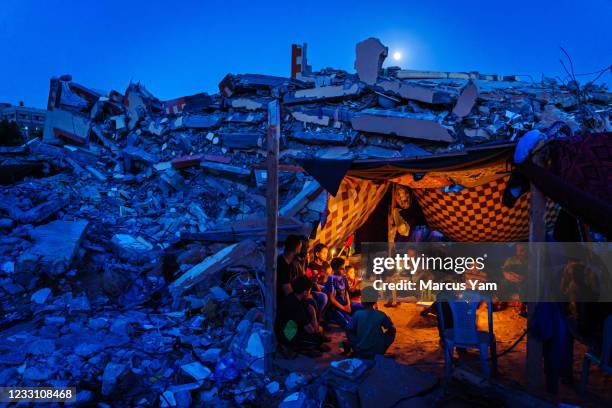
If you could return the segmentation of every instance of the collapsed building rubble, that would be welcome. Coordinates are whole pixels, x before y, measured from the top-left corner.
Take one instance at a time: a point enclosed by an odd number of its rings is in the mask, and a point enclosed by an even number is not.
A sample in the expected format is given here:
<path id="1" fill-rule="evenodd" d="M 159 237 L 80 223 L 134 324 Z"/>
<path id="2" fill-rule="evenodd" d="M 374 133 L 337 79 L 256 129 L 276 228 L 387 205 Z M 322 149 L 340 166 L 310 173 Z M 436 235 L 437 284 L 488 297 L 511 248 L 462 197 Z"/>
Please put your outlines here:
<path id="1" fill-rule="evenodd" d="M 327 68 L 315 73 L 307 63 L 306 46 L 294 46 L 291 78 L 252 74 L 228 74 L 219 84 L 219 94 L 197 94 L 161 102 L 140 83 L 131 83 L 125 92 L 100 92 L 78 84 L 68 75 L 51 79 L 46 126 L 42 140 L 33 140 L 18 149 L 0 149 L 0 302 L 2 313 L 0 324 L 0 385 L 78 385 L 78 405 L 100 401 L 117 406 L 188 406 L 193 404 L 228 405 L 281 400 L 297 387 L 262 375 L 263 350 L 271 335 L 262 328 L 261 293 L 245 293 L 240 277 L 255 277 L 263 268 L 263 239 L 265 235 L 265 147 L 267 103 L 277 98 L 281 102 L 280 203 L 278 230 L 281 241 L 288 233 L 309 235 L 326 209 L 327 192 L 296 165 L 299 159 L 310 157 L 355 159 L 426 156 L 464 151 L 468 146 L 511 142 L 533 129 L 545 130 L 561 121 L 571 130 L 611 131 L 612 94 L 603 86 L 570 87 L 548 78 L 539 83 L 521 81 L 517 76 L 484 75 L 476 72 L 436 72 L 382 68 L 388 49 L 377 39 L 370 38 L 356 45 L 355 73 Z"/>

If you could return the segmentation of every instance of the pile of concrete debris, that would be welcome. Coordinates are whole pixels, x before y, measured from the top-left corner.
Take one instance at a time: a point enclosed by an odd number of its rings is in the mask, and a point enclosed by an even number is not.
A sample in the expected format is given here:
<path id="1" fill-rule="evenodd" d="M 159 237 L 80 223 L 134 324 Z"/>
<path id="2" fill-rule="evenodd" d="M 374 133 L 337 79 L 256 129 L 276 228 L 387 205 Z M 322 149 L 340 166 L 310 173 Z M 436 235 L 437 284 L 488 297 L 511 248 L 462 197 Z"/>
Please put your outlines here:
<path id="1" fill-rule="evenodd" d="M 279 239 L 288 233 L 309 234 L 325 210 L 327 193 L 295 164 L 298 158 L 374 158 L 419 157 L 460 151 L 470 145 L 504 143 L 518 139 L 529 129 L 547 129 L 561 120 L 572 131 L 611 131 L 612 95 L 602 86 L 557 83 L 553 80 L 523 82 L 516 76 L 402 70 L 382 67 L 388 49 L 373 37 L 356 45 L 355 74 L 329 68 L 314 73 L 306 61 L 306 46 L 293 46 L 291 78 L 251 74 L 227 75 L 219 84 L 220 94 L 203 93 L 160 102 L 140 84 L 131 83 L 125 92 L 101 92 L 75 83 L 68 74 L 51 80 L 44 137 L 18 147 L 0 147 L 0 385 L 76 385 L 83 406 L 95 401 L 116 406 L 189 406 L 192 402 L 218 406 L 282 400 L 284 389 L 274 379 L 263 376 L 263 348 L 270 336 L 263 330 L 260 292 L 252 290 L 254 278 L 263 268 L 263 238 L 265 234 L 265 147 L 268 103 L 278 99 L 282 108 Z"/>

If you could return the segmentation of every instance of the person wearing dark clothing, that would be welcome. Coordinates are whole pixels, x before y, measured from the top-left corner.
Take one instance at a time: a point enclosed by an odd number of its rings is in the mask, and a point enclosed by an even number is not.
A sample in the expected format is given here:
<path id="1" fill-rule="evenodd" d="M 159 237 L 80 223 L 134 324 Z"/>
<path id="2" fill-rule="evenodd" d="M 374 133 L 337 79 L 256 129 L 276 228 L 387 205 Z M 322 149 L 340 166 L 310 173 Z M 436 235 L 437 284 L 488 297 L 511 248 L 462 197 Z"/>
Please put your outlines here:
<path id="1" fill-rule="evenodd" d="M 372 359 L 377 355 L 384 355 L 395 339 L 396 329 L 388 316 L 383 312 L 375 309 L 377 295 L 377 291 L 372 287 L 368 287 L 363 289 L 362 309 L 356 312 L 352 317 L 351 327 L 347 331 L 347 337 L 349 344 L 348 349 L 353 351 L 355 357 L 361 358 Z M 346 347 L 344 352 L 348 351 Z"/>
<path id="2" fill-rule="evenodd" d="M 319 320 L 322 320 L 328 303 L 328 295 L 322 291 L 322 285 L 326 278 L 329 265 L 324 259 L 326 259 L 328 249 L 324 244 L 320 243 L 315 246 L 313 253 L 313 260 L 308 265 L 305 271 L 305 275 L 312 281 L 312 289 L 309 302 L 314 306 L 317 312 Z"/>
<path id="3" fill-rule="evenodd" d="M 284 250 L 283 254 L 279 255 L 277 259 L 277 304 L 280 304 L 283 298 L 288 295 L 293 291 L 292 287 L 292 283 L 297 277 L 295 274 L 296 270 L 290 266 L 295 257 L 301 250 L 302 243 L 300 237 L 295 235 L 289 235 L 286 239 L 284 245 Z"/>
<path id="4" fill-rule="evenodd" d="M 291 265 L 293 269 L 292 273 L 295 277 L 304 275 L 306 274 L 307 264 L 308 239 L 304 236 L 300 236 L 301 246 L 301 250 L 295 255 Z"/>
<path id="5" fill-rule="evenodd" d="M 325 339 L 321 334 L 317 322 L 312 320 L 310 309 L 313 307 L 309 305 L 305 301 L 309 294 L 311 286 L 310 280 L 304 276 L 299 276 L 293 283 L 293 287 L 294 291 L 284 297 L 279 305 L 277 318 L 275 327 L 276 337 L 280 343 L 296 351 L 329 351 L 329 347 L 324 344 Z"/>
<path id="6" fill-rule="evenodd" d="M 501 285 L 501 290 L 507 295 L 517 296 L 521 301 L 520 316 L 527 317 L 527 302 L 524 302 L 526 291 L 526 284 L 528 265 L 528 248 L 526 244 L 522 243 L 517 243 L 515 247 L 515 255 L 508 258 L 501 267 L 504 280 Z"/>
<path id="7" fill-rule="evenodd" d="M 312 261 L 308 264 L 307 275 L 314 281 L 314 289 L 321 292 L 321 285 L 323 285 L 327 279 L 331 268 L 327 261 L 328 251 L 328 247 L 322 243 L 318 243 L 314 248 Z"/>

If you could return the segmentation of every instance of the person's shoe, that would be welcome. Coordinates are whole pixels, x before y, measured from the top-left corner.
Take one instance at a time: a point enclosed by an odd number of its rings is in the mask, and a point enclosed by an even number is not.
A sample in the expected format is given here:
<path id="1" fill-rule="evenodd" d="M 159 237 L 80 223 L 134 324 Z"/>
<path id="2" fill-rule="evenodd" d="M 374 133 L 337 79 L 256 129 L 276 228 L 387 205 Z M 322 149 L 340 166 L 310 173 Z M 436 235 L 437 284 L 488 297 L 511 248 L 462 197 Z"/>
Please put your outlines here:
<path id="1" fill-rule="evenodd" d="M 330 347 L 326 344 L 321 344 L 318 348 L 318 350 L 323 352 L 327 352 L 331 351 L 331 347 Z"/>

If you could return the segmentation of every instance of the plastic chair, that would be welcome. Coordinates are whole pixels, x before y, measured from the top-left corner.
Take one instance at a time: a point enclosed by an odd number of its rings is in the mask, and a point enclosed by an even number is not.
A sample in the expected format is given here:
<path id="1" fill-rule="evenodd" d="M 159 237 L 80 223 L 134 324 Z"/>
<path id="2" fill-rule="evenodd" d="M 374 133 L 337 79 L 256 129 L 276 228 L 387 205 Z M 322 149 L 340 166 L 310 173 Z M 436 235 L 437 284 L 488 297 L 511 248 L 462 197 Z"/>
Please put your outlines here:
<path id="1" fill-rule="evenodd" d="M 585 354 L 583 362 L 583 366 L 581 378 L 580 389 L 581 394 L 585 393 L 588 380 L 589 370 L 591 361 L 595 362 L 598 367 L 609 373 L 612 373 L 612 315 L 609 315 L 604 322 L 603 335 L 603 339 L 601 349 L 599 353 L 591 347 L 589 349 Z"/>
<path id="2" fill-rule="evenodd" d="M 462 292 L 440 292 L 437 296 L 436 301 L 441 334 L 445 347 L 445 378 L 450 379 L 452 371 L 452 358 L 455 347 L 479 349 L 481 366 L 485 378 L 489 379 L 491 375 L 488 361 L 490 352 L 494 374 L 497 370 L 497 364 L 496 343 L 493 331 L 492 302 L 490 297 L 475 291 L 466 291 Z M 483 300 L 488 306 L 488 331 L 477 331 L 476 324 L 477 317 L 476 311 Z M 447 327 L 449 322 L 445 322 L 443 311 L 444 301 L 450 306 L 453 324 L 451 328 Z"/>

